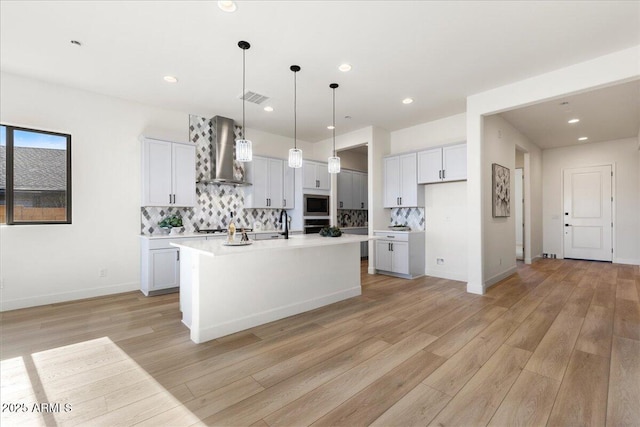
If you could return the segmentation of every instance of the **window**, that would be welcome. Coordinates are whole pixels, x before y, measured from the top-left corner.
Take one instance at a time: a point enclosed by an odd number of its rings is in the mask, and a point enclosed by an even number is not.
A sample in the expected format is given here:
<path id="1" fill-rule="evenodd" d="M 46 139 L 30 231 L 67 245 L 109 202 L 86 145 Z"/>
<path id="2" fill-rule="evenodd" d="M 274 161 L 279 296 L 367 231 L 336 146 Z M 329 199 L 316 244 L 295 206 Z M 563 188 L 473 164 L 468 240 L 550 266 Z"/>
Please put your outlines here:
<path id="1" fill-rule="evenodd" d="M 53 224 L 58 223 L 71 224 L 71 139 L 70 135 L 5 125 L 0 125 L 0 221 L 9 224 Z"/>

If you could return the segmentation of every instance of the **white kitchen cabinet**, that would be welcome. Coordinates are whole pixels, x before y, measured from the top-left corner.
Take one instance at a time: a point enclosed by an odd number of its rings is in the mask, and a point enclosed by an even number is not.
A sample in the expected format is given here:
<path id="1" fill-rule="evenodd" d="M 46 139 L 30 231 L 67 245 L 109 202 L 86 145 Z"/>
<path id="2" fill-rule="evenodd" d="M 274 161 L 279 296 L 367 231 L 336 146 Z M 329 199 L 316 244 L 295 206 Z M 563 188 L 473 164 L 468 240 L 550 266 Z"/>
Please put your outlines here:
<path id="1" fill-rule="evenodd" d="M 195 166 L 196 150 L 195 145 L 172 142 L 143 137 L 142 142 L 142 206 L 174 206 L 191 207 L 196 205 L 196 175 Z"/>
<path id="2" fill-rule="evenodd" d="M 327 163 L 316 162 L 312 161 L 304 161 L 303 166 L 303 189 L 330 190 L 330 177 L 328 171 L 328 167 Z"/>
<path id="3" fill-rule="evenodd" d="M 424 275 L 425 269 L 425 232 L 419 232 L 375 231 L 374 235 L 380 238 L 376 243 L 375 257 L 376 261 L 375 268 L 380 273 L 406 278 L 413 278 Z"/>
<path id="4" fill-rule="evenodd" d="M 198 236 L 190 238 L 157 238 L 141 237 L 141 290 L 146 296 L 171 292 L 177 292 L 180 284 L 180 277 L 179 260 L 180 256 L 179 249 L 170 245 L 173 242 L 180 242 L 200 240 L 204 240 L 207 238 Z"/>
<path id="5" fill-rule="evenodd" d="M 385 158 L 383 163 L 384 185 L 384 207 L 387 208 L 424 206 L 424 192 L 419 190 L 417 178 L 417 157 L 415 152 L 410 154 L 398 155 Z"/>
<path id="6" fill-rule="evenodd" d="M 345 170 L 341 170 L 337 177 L 337 181 L 338 209 L 354 209 L 353 194 L 353 172 Z"/>
<path id="7" fill-rule="evenodd" d="M 252 162 L 246 164 L 246 171 L 247 179 L 252 185 L 245 188 L 245 207 L 250 208 L 267 208 L 280 209 L 285 207 L 285 164 L 283 160 L 263 157 L 254 156 Z M 291 194 L 291 203 L 294 200 Z"/>
<path id="8" fill-rule="evenodd" d="M 360 210 L 364 210 L 368 209 L 368 176 L 366 173 L 358 172 L 352 172 L 352 203 L 353 209 Z"/>
<path id="9" fill-rule="evenodd" d="M 284 172 L 283 193 L 283 207 L 286 209 L 295 209 L 295 168 L 288 167 L 288 161 L 283 161 Z"/>
<path id="10" fill-rule="evenodd" d="M 435 148 L 418 153 L 418 184 L 424 184 L 465 180 L 467 179 L 467 170 L 466 143 L 448 146 Z"/>

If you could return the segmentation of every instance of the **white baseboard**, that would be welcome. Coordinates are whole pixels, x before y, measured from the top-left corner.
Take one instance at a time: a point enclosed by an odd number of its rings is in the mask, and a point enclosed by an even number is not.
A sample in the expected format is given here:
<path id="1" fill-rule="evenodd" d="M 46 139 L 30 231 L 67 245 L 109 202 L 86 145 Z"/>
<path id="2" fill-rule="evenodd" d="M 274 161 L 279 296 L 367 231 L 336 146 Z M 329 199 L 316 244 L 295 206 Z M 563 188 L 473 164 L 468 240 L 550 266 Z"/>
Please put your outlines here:
<path id="1" fill-rule="evenodd" d="M 524 263 L 525 261 L 525 264 L 529 265 L 541 259 L 542 259 L 542 257 L 541 255 L 537 255 L 532 258 L 525 258 Z"/>
<path id="2" fill-rule="evenodd" d="M 368 266 L 368 274 L 374 275 L 377 274 L 375 267 L 370 266 L 369 268 Z"/>
<path id="3" fill-rule="evenodd" d="M 496 275 L 486 280 L 484 284 L 484 288 L 485 290 L 502 280 L 516 273 L 517 272 L 517 268 L 518 267 L 514 266 L 507 270 Z"/>
<path id="4" fill-rule="evenodd" d="M 456 272 L 442 271 L 430 269 L 426 269 L 425 274 L 428 276 L 446 279 L 451 280 L 467 282 L 467 274 L 465 273 Z"/>
<path id="5" fill-rule="evenodd" d="M 103 287 L 78 290 L 53 294 L 33 296 L 24 298 L 10 299 L 0 298 L 0 311 L 5 311 L 50 304 L 102 296 L 121 293 L 128 292 L 140 289 L 140 283 L 136 282 L 127 283 Z"/>
<path id="6" fill-rule="evenodd" d="M 484 295 L 485 291 L 483 286 L 479 283 L 473 283 L 467 282 L 467 292 L 470 293 L 480 295 Z"/>
<path id="7" fill-rule="evenodd" d="M 613 263 L 619 264 L 634 265 L 640 265 L 640 260 L 636 259 L 629 259 L 619 258 L 615 258 L 613 261 Z"/>

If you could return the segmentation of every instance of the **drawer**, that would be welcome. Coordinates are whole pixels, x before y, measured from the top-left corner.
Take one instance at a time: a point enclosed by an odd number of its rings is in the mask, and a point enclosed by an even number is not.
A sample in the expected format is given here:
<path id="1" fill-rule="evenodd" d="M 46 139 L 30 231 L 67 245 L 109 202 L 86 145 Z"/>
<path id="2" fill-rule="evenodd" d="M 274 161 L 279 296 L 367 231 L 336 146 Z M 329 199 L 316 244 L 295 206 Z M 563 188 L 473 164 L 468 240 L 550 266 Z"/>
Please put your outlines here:
<path id="1" fill-rule="evenodd" d="M 376 231 L 373 235 L 379 237 L 383 240 L 398 241 L 402 241 L 407 242 L 409 239 L 409 233 L 395 232 L 391 231 L 387 232 Z"/>

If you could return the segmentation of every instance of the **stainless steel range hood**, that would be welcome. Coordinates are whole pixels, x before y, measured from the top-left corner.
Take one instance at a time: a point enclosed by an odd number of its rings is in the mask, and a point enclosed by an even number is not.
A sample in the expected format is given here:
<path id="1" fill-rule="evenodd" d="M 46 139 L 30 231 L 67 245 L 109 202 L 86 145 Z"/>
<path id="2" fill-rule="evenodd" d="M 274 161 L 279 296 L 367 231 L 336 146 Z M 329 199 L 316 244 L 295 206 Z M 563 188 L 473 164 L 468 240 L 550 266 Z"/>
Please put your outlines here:
<path id="1" fill-rule="evenodd" d="M 234 161 L 235 155 L 234 144 L 235 140 L 234 131 L 234 120 L 220 116 L 215 116 L 211 121 L 214 129 L 215 137 L 215 141 L 213 141 L 210 162 L 211 168 L 200 182 L 205 183 L 212 183 L 225 184 L 237 186 L 246 186 L 251 184 L 247 182 L 239 180 L 234 177 Z"/>

